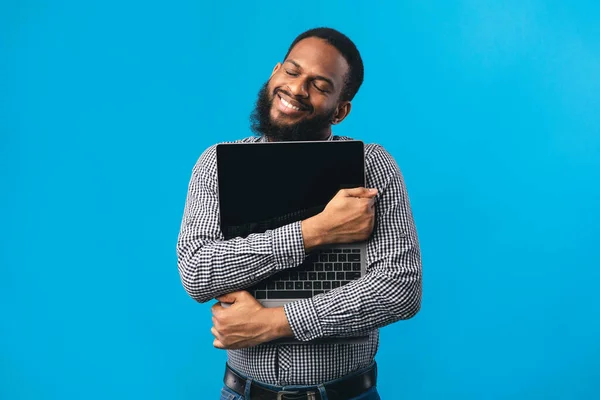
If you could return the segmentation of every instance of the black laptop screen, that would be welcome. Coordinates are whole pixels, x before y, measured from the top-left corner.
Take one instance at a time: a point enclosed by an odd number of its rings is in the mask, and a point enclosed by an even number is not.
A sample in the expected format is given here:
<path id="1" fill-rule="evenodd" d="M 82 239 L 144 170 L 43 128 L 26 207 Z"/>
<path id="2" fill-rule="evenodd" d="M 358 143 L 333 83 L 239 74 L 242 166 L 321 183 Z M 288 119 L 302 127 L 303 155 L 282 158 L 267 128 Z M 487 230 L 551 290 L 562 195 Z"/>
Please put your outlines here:
<path id="1" fill-rule="evenodd" d="M 252 233 L 259 233 L 310 217 L 320 212 L 340 188 L 365 186 L 364 145 L 362 141 L 325 141 L 323 142 L 287 142 L 265 143 L 221 144 L 217 146 L 217 157 L 221 227 L 225 238 L 244 237 Z"/>

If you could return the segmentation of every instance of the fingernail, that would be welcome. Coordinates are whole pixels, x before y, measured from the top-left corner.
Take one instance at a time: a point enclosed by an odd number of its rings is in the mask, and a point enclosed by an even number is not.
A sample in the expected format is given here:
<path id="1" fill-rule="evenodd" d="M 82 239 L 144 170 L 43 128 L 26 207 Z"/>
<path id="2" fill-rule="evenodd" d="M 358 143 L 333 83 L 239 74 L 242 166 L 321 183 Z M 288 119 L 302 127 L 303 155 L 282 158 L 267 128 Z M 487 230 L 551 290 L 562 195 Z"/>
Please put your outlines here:
<path id="1" fill-rule="evenodd" d="M 372 188 L 368 190 L 372 193 L 377 193 L 377 189 L 373 188 Z"/>

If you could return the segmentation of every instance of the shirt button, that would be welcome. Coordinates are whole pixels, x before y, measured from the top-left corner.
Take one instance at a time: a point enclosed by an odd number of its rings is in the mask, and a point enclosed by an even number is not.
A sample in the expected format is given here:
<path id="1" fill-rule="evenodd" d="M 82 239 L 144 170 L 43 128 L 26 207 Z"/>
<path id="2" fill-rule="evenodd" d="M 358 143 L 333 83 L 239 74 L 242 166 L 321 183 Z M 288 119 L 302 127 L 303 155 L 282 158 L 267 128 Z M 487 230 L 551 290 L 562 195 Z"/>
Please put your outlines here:
<path id="1" fill-rule="evenodd" d="M 280 386 L 285 386 L 289 383 L 285 380 L 281 380 L 283 381 L 280 381 Z"/>
<path id="2" fill-rule="evenodd" d="M 254 281 L 256 277 L 254 276 L 256 275 L 251 275 L 250 277 L 251 281 Z"/>
<path id="3" fill-rule="evenodd" d="M 288 260 L 288 264 L 293 265 L 294 263 L 294 258 L 292 257 L 288 257 L 287 262 Z"/>

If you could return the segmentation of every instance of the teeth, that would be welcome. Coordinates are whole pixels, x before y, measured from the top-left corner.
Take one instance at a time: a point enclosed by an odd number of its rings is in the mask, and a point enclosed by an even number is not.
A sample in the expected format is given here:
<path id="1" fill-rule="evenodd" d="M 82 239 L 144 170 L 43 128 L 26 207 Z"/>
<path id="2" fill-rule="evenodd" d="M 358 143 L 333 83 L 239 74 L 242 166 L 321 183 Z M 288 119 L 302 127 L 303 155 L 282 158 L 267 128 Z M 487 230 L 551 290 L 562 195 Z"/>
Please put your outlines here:
<path id="1" fill-rule="evenodd" d="M 289 108 L 300 111 L 299 110 L 301 109 L 295 106 L 294 106 L 282 98 L 280 97 L 282 103 L 288 108 Z"/>

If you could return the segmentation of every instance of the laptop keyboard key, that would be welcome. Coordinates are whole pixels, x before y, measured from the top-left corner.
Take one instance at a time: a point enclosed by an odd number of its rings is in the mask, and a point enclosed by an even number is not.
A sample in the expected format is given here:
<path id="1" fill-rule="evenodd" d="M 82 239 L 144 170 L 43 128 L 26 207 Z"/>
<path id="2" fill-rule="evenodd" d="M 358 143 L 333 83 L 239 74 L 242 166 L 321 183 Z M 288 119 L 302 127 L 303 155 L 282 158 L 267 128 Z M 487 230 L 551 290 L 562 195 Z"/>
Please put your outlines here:
<path id="1" fill-rule="evenodd" d="M 348 261 L 352 262 L 356 262 L 360 261 L 360 254 L 359 254 L 351 253 L 353 254 L 348 254 Z"/>
<path id="2" fill-rule="evenodd" d="M 262 299 L 266 299 L 267 297 L 266 293 L 268 292 L 261 290 L 259 290 L 255 292 L 255 298 L 258 300 Z"/>
<path id="3" fill-rule="evenodd" d="M 296 290 L 302 290 L 303 288 L 303 282 L 297 281 L 296 281 L 294 286 Z"/>
<path id="4" fill-rule="evenodd" d="M 335 280 L 335 275 L 337 274 L 334 272 L 327 272 L 327 280 Z"/>
<path id="5" fill-rule="evenodd" d="M 308 290 L 296 290 L 294 291 L 272 291 L 268 292 L 268 299 L 299 299 L 308 298 L 312 297 L 312 291 Z"/>
<path id="6" fill-rule="evenodd" d="M 258 290 L 266 290 L 267 284 L 265 281 L 263 281 L 259 283 L 254 287 Z"/>
<path id="7" fill-rule="evenodd" d="M 356 272 L 352 271 L 354 272 L 346 272 L 346 280 L 352 280 L 360 278 L 360 272 Z"/>
<path id="8" fill-rule="evenodd" d="M 310 289 L 308 290 L 312 289 L 312 282 L 308 281 L 304 282 L 304 289 Z"/>

